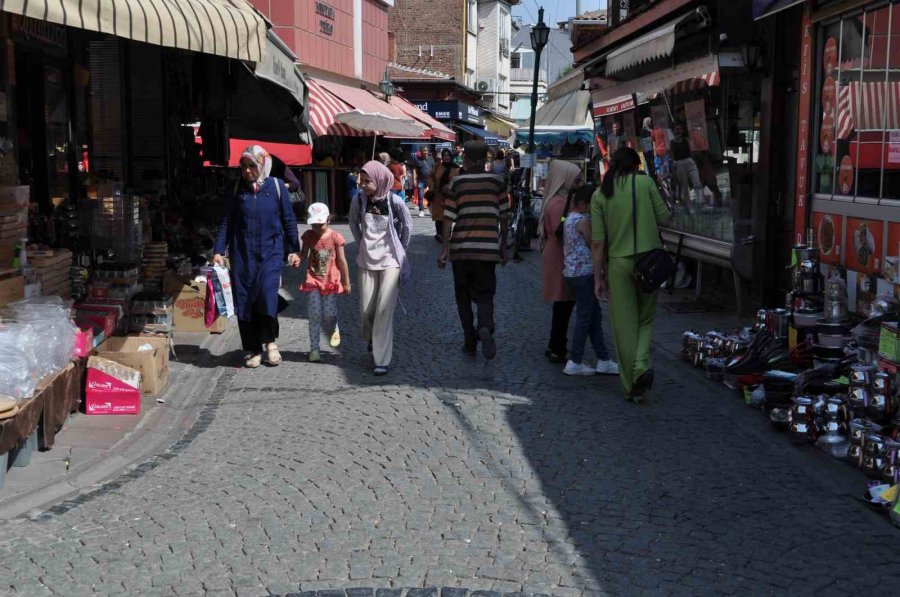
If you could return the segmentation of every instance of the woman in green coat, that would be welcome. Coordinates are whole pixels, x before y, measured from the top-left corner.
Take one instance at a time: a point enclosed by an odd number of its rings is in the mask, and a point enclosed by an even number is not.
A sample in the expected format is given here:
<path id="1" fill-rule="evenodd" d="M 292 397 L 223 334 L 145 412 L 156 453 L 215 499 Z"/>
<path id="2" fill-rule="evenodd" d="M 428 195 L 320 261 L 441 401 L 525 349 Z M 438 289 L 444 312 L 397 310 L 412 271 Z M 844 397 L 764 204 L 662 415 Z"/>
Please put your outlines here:
<path id="1" fill-rule="evenodd" d="M 625 399 L 638 401 L 652 386 L 654 374 L 650 364 L 650 348 L 656 301 L 656 292 L 648 294 L 640 291 L 631 277 L 635 264 L 641 255 L 661 245 L 658 226 L 668 219 L 669 211 L 661 197 L 653 179 L 639 173 L 640 161 L 637 151 L 623 146 L 612 155 L 609 170 L 604 177 L 600 188 L 593 196 L 591 205 L 592 223 L 592 243 L 595 273 L 595 291 L 599 299 L 608 293 L 609 297 L 611 326 L 620 366 L 620 382 Z"/>

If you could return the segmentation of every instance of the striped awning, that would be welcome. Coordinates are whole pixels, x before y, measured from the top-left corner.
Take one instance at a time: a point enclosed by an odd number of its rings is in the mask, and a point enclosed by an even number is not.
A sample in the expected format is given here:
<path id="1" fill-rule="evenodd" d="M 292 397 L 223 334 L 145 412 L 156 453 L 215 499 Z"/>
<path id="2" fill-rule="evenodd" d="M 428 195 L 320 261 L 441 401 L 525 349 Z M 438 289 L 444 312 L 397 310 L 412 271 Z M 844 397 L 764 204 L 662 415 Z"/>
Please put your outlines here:
<path id="1" fill-rule="evenodd" d="M 836 120 L 837 138 L 847 140 L 853 132 L 891 130 L 900 129 L 900 81 L 884 82 L 862 82 L 857 81 L 841 86 L 839 92 L 837 120 Z"/>
<path id="2" fill-rule="evenodd" d="M 687 92 L 699 90 L 708 87 L 714 87 L 720 85 L 720 72 L 716 70 L 698 76 L 683 80 L 665 90 L 666 95 L 676 95 Z"/>
<path id="3" fill-rule="evenodd" d="M 156 45 L 256 62 L 260 62 L 266 51 L 266 21 L 244 0 L 0 0 L 0 10 L 61 25 L 98 32 Z"/>
<path id="4" fill-rule="evenodd" d="M 392 104 L 398 107 L 409 116 L 413 118 L 426 126 L 430 129 L 429 134 L 431 138 L 452 142 L 456 142 L 456 133 L 417 107 L 401 96 L 393 96 L 391 100 Z"/>
<path id="5" fill-rule="evenodd" d="M 352 112 L 354 109 L 369 114 L 380 114 L 392 118 L 417 122 L 399 108 L 380 99 L 367 90 L 313 78 L 307 80 L 309 90 L 308 105 L 310 126 L 318 136 L 332 135 L 341 136 L 373 136 L 375 132 L 356 129 L 336 121 L 336 116 L 341 113 Z M 427 134 L 423 138 L 431 138 Z"/>

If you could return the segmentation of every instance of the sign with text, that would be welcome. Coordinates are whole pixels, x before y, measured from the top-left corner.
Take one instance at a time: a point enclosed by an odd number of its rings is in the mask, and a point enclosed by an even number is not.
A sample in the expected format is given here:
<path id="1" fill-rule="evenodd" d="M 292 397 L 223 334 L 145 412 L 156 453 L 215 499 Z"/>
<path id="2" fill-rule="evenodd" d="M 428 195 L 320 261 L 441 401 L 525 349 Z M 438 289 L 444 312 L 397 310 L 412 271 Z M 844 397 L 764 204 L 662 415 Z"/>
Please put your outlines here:
<path id="1" fill-rule="evenodd" d="M 812 29 L 810 4 L 806 3 L 803 7 L 799 86 L 799 103 L 798 112 L 799 116 L 797 146 L 796 178 L 795 187 L 794 240 L 797 245 L 804 242 L 808 208 L 807 203 L 809 175 L 808 173 L 809 163 L 810 117 L 812 76 Z"/>
<path id="2" fill-rule="evenodd" d="M 438 120 L 446 122 L 451 121 L 465 122 L 480 126 L 484 126 L 484 119 L 478 107 L 464 102 L 456 101 L 414 101 L 415 106 Z"/>
<path id="3" fill-rule="evenodd" d="M 327 3 L 319 1 L 315 1 L 315 13 L 320 16 L 319 27 L 320 32 L 329 36 L 333 35 L 335 15 L 335 9 Z"/>
<path id="4" fill-rule="evenodd" d="M 635 103 L 633 95 L 622 96 L 602 103 L 595 103 L 593 106 L 593 114 L 595 118 L 611 115 L 630 110 L 635 109 Z"/>

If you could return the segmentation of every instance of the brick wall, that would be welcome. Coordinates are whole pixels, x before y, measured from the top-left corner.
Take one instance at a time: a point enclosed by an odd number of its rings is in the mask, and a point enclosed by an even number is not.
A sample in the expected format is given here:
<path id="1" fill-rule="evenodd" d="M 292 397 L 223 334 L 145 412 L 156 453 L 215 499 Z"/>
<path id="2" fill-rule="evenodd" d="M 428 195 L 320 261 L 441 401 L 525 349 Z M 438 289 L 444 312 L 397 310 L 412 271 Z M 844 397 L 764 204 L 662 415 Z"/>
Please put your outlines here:
<path id="1" fill-rule="evenodd" d="M 396 0 L 395 6 L 388 11 L 388 29 L 396 36 L 396 62 L 408 66 L 433 70 L 463 80 L 465 76 L 463 69 L 463 41 L 465 33 L 465 0 Z"/>

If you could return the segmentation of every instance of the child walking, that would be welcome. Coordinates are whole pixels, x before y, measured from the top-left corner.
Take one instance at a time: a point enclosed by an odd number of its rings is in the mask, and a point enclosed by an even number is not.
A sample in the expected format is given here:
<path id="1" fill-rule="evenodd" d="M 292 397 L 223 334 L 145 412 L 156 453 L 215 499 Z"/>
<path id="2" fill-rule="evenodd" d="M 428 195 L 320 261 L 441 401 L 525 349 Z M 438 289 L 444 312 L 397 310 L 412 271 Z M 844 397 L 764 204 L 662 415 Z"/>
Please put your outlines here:
<path id="1" fill-rule="evenodd" d="M 350 295 L 351 289 L 348 266 L 345 255 L 345 239 L 341 234 L 329 228 L 330 211 L 325 203 L 314 203 L 309 206 L 307 222 L 312 227 L 301 236 L 302 245 L 301 260 L 308 260 L 306 281 L 300 286 L 300 290 L 308 293 L 308 314 L 310 349 L 308 360 L 313 363 L 321 361 L 320 340 L 323 319 L 329 328 L 333 324 L 333 331 L 330 337 L 330 346 L 334 348 L 340 345 L 341 339 L 338 325 L 336 296 L 340 294 Z"/>
<path id="2" fill-rule="evenodd" d="M 591 220 L 590 213 L 591 199 L 595 189 L 592 185 L 583 185 L 571 191 L 569 198 L 570 210 L 564 220 L 563 231 L 564 268 L 563 273 L 567 285 L 572 288 L 576 296 L 576 318 L 573 338 L 568 362 L 563 372 L 567 375 L 592 375 L 596 374 L 619 375 L 618 364 L 611 360 L 605 344 L 602 328 L 602 312 L 594 290 L 594 269 L 590 245 L 591 235 Z M 586 342 L 589 337 L 598 360 L 595 368 L 583 363 Z"/>

